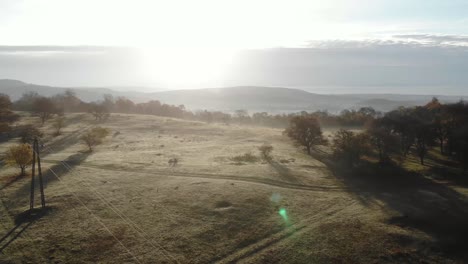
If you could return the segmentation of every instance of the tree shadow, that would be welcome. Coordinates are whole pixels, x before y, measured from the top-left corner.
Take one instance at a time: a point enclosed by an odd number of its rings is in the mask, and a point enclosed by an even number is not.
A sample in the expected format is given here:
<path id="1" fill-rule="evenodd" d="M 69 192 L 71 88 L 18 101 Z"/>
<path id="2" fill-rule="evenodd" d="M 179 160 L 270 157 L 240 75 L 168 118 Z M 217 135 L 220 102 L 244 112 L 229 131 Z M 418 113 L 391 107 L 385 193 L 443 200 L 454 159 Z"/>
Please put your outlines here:
<path id="1" fill-rule="evenodd" d="M 331 169 L 337 178 L 349 188 L 351 194 L 365 206 L 369 206 L 377 201 L 383 202 L 389 210 L 397 213 L 389 219 L 388 223 L 405 228 L 419 230 L 431 236 L 437 242 L 430 249 L 444 254 L 448 257 L 462 258 L 468 260 L 468 205 L 467 198 L 445 184 L 438 183 L 416 172 L 407 170 L 395 164 L 382 165 L 365 161 L 357 167 L 352 169 L 341 165 L 329 158 L 320 155 L 319 159 Z"/>
<path id="2" fill-rule="evenodd" d="M 43 174 L 44 190 L 51 183 L 56 181 L 60 178 L 68 174 L 71 170 L 85 161 L 86 159 L 92 152 L 86 151 L 88 152 L 81 152 L 70 156 L 66 159 L 52 166 L 48 169 L 44 169 Z M 30 193 L 30 182 L 26 183 L 20 188 L 16 190 L 15 195 L 17 197 L 23 197 Z M 35 179 L 38 180 L 38 176 L 36 175 Z M 36 188 L 38 185 L 36 181 Z M 47 199 L 47 192 L 46 197 Z"/>
<path id="3" fill-rule="evenodd" d="M 3 184 L 0 184 L 0 191 L 8 187 L 17 181 L 28 176 L 30 175 L 27 175 L 15 174 L 3 178 Z"/>
<path id="4" fill-rule="evenodd" d="M 64 150 L 71 146 L 76 144 L 80 142 L 80 138 L 83 131 L 84 130 L 78 130 L 59 138 L 52 142 L 40 142 L 45 144 L 41 151 L 42 156 L 46 156 L 52 153 L 56 153 Z"/>
<path id="5" fill-rule="evenodd" d="M 440 166 L 434 166 L 428 169 L 428 174 L 432 177 L 437 180 L 441 180 L 450 182 L 452 184 L 461 186 L 466 187 L 468 187 L 468 179 L 467 175 L 463 175 L 461 172 L 461 169 L 457 168 L 458 169 L 444 167 Z"/>
<path id="6" fill-rule="evenodd" d="M 269 160 L 268 163 L 279 175 L 282 180 L 293 183 L 300 183 L 300 182 L 295 176 L 291 174 L 291 170 L 287 167 L 273 160 Z"/>

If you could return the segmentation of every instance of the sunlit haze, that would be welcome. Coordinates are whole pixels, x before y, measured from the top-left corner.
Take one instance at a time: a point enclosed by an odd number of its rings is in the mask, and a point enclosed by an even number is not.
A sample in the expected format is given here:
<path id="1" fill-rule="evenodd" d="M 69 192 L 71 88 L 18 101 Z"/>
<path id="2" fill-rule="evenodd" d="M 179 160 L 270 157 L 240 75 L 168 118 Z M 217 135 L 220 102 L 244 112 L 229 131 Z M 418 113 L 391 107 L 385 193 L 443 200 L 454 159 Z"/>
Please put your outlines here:
<path id="1" fill-rule="evenodd" d="M 430 91 L 445 86 L 450 87 L 448 94 L 460 94 L 465 93 L 460 87 L 468 83 L 465 75 L 456 73 L 467 70 L 466 56 L 468 47 L 468 5 L 466 1 L 372 1 L 368 0 L 354 1 L 335 0 L 327 1 L 265 1 L 220 1 L 212 0 L 190 1 L 110 1 L 10 0 L 0 2 L 0 31 L 2 35 L 0 45 L 0 77 L 50 85 L 75 86 L 140 86 L 170 89 L 251 85 L 296 87 L 322 92 L 354 92 L 340 87 L 361 85 L 371 90 L 378 86 L 394 87 L 394 92 L 420 92 L 418 87 L 431 83 Z M 435 68 L 406 77 L 408 63 L 425 64 L 426 57 L 434 54 Z M 344 70 L 339 67 L 362 68 L 359 81 L 345 75 L 342 82 L 330 82 L 327 75 L 339 76 Z M 284 48 L 305 54 L 283 58 Z M 424 80 L 434 71 L 441 72 L 436 80 Z M 281 64 L 285 67 L 278 76 L 278 67 L 269 64 Z M 459 70 L 454 73 L 451 69 L 454 64 Z M 378 66 L 373 70 L 367 69 L 373 65 Z M 377 76 L 381 83 L 373 81 Z M 416 87 L 408 91 L 407 87 Z"/>

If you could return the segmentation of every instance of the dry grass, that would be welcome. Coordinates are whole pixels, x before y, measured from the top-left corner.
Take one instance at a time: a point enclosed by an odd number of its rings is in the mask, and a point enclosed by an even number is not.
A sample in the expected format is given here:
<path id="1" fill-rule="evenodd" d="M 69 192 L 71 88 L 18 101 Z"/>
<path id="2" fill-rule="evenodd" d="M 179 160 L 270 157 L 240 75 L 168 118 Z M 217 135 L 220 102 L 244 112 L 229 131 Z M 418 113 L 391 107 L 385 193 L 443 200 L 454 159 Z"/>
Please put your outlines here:
<path id="1" fill-rule="evenodd" d="M 48 203 L 53 209 L 50 213 L 31 224 L 0 256 L 0 262 L 115 263 L 136 262 L 126 248 L 142 263 L 196 263 L 229 262 L 262 263 L 399 262 L 405 258 L 416 261 L 423 259 L 429 262 L 450 262 L 450 260 L 421 255 L 417 245 L 431 239 L 422 232 L 391 224 L 387 220 L 400 213 L 381 201 L 369 198 L 367 202 L 344 182 L 336 178 L 326 165 L 299 151 L 276 129 L 208 124 L 150 116 L 113 114 L 107 122 L 100 125 L 114 132 L 92 153 L 83 153 L 86 147 L 77 140 L 82 132 L 95 125 L 91 117 L 76 115 L 71 116 L 76 122 L 68 123 L 59 137 L 46 137 L 46 146 L 52 153 L 43 156 L 44 171 L 51 167 L 63 180 L 57 181 L 53 175 L 47 174 L 46 194 Z M 0 217 L 10 219 L 28 208 L 28 178 L 15 181 L 1 191 Z M 257 153 L 259 147 L 266 142 L 274 146 L 274 160 L 270 163 L 263 163 L 241 153 Z M 15 227 L 11 220 L 0 224 L 0 236 Z M 11 170 L 1 170 L 0 180 L 11 175 Z M 50 136 L 53 127 L 47 123 L 42 129 Z M 72 167 L 71 173 L 60 164 L 63 159 Z M 168 159 L 178 158 L 178 166 L 169 166 Z M 14 141 L 0 144 L 2 150 Z M 413 246 L 408 246 L 406 241 L 419 241 Z M 288 217 L 278 214 L 283 209 Z M 244 166 L 237 166 L 235 162 L 242 162 Z M 240 160 L 232 162 L 236 155 Z M 92 212 L 88 212 L 81 202 Z"/>

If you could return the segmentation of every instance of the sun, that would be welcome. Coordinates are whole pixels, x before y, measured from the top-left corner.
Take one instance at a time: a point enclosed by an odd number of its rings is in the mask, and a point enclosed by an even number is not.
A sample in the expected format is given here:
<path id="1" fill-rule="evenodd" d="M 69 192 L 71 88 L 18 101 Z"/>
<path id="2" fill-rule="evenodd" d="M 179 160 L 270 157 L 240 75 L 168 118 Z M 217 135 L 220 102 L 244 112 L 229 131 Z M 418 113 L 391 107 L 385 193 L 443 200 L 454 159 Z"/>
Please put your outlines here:
<path id="1" fill-rule="evenodd" d="M 182 88 L 180 89 L 206 87 L 216 85 L 222 85 L 224 79 L 235 59 L 236 51 L 231 49 L 211 48 L 186 48 L 179 47 L 175 48 L 148 48 L 142 49 L 142 67 L 147 79 L 153 82 L 168 88 Z"/>

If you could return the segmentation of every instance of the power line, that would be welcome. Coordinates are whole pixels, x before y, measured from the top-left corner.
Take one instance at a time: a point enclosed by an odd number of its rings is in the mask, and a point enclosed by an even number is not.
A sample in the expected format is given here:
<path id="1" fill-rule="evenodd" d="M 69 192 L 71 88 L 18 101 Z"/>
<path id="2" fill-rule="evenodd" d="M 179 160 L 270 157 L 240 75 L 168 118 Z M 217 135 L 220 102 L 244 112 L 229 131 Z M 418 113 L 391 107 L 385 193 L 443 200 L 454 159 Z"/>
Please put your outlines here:
<path id="1" fill-rule="evenodd" d="M 166 259 L 171 259 L 177 263 L 179 263 L 163 246 L 156 242 L 156 247 L 153 242 L 144 236 L 149 236 L 145 231 L 134 222 L 127 216 L 106 200 L 104 196 L 98 192 L 88 183 L 84 179 L 77 177 L 82 180 L 80 182 L 87 185 L 97 198 L 104 202 L 109 209 L 110 209 L 126 223 L 138 233 L 147 242 L 154 248 L 158 250 L 157 246 L 161 252 Z M 64 161 L 60 161 L 61 165 L 65 167 L 69 172 L 73 174 L 72 167 Z M 53 150 L 49 147 L 46 147 L 49 149 L 47 150 L 50 154 Z"/>
<path id="2" fill-rule="evenodd" d="M 57 179 L 58 179 L 60 183 L 64 185 L 66 189 L 70 192 L 70 194 L 74 196 L 81 204 L 102 226 L 127 252 L 128 253 L 139 263 L 141 263 L 135 255 L 118 239 L 111 231 L 100 219 L 100 218 L 95 215 L 77 195 L 70 190 L 70 189 L 62 180 L 53 170 L 52 168 L 48 168 Z"/>
<path id="3" fill-rule="evenodd" d="M 81 177 L 76 177 L 82 180 L 80 182 L 86 184 L 94 193 L 95 191 L 97 197 L 99 198 L 110 207 L 118 211 L 117 212 L 113 211 L 118 215 L 121 214 L 138 228 L 142 232 L 148 236 L 149 236 L 145 231 L 117 208 L 110 202 L 105 199 L 104 195 L 100 193 Z M 166 215 L 173 216 L 167 218 L 173 223 L 178 223 L 173 218 L 185 218 L 190 220 L 195 221 L 206 223 L 208 221 L 199 220 L 194 218 L 183 216 L 178 214 L 176 215 L 169 212 L 168 209 L 163 206 L 159 206 L 159 208 L 164 210 Z M 75 170 L 65 161 L 59 159 L 59 161 L 69 172 L 73 174 Z M 185 239 L 191 243 L 191 239 L 181 234 L 181 237 Z M 202 241 L 198 241 L 207 246 L 211 246 L 211 244 L 206 243 Z M 160 248 L 169 254 L 165 248 L 158 244 Z M 50 153 L 54 150 L 47 146 L 48 150 L 46 150 Z M 151 243 L 151 239 L 150 241 L 149 243 Z"/>

